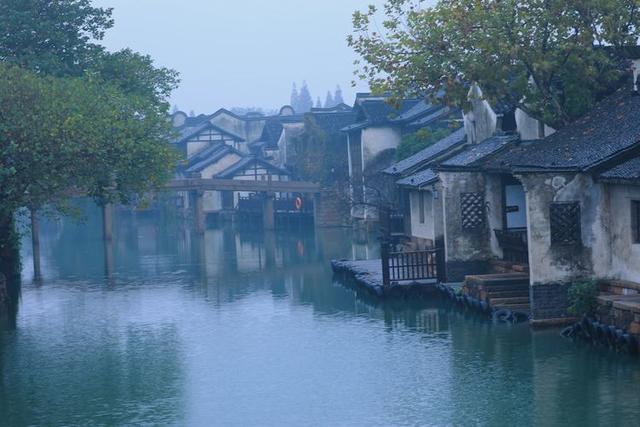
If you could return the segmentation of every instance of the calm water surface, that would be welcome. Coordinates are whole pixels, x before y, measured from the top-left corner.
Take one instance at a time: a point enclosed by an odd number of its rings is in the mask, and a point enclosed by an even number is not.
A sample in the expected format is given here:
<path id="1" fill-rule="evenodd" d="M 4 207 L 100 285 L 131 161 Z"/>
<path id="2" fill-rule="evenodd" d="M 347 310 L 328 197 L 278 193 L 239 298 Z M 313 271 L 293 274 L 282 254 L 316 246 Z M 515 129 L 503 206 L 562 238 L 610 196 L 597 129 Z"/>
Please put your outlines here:
<path id="1" fill-rule="evenodd" d="M 630 358 L 564 340 L 553 330 L 532 332 L 527 326 L 497 325 L 457 311 L 438 301 L 379 303 L 333 280 L 328 261 L 332 258 L 375 256 L 375 244 L 345 231 L 264 233 L 229 229 L 210 230 L 200 239 L 188 228 L 160 218 L 120 214 L 114 239 L 111 277 L 105 277 L 105 252 L 100 237 L 99 217 L 92 215 L 84 226 L 66 222 L 45 224 L 43 232 L 43 284 L 31 284 L 30 248 L 25 244 L 24 284 L 17 318 L 0 326 L 0 425 L 287 425 L 539 425 L 637 425 L 640 414 L 640 365 Z"/>

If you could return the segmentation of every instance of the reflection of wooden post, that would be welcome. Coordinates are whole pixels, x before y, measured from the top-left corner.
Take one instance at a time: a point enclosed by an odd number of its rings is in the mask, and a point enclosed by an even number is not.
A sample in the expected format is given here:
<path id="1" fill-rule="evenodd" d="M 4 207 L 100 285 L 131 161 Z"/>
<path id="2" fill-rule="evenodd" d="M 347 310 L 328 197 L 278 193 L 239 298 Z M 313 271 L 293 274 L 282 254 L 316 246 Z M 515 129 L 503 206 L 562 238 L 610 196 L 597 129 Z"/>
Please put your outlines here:
<path id="1" fill-rule="evenodd" d="M 274 207 L 274 203 L 273 194 L 269 193 L 263 193 L 263 228 L 266 230 L 272 230 L 275 228 Z"/>
<path id="2" fill-rule="evenodd" d="M 34 273 L 34 278 L 36 281 L 41 279 L 41 253 L 40 249 L 39 228 L 39 222 L 37 216 L 37 212 L 34 208 L 30 210 L 31 222 L 32 246 L 33 261 Z"/>
<path id="3" fill-rule="evenodd" d="M 102 207 L 103 215 L 103 238 L 107 241 L 111 241 L 113 237 L 113 205 L 109 203 L 105 203 Z"/>
<path id="4" fill-rule="evenodd" d="M 113 243 L 111 239 L 105 239 L 104 242 L 105 267 L 105 275 L 107 279 L 112 279 L 113 275 L 114 266 L 113 247 Z"/>
<path id="5" fill-rule="evenodd" d="M 321 221 L 320 217 L 321 213 L 321 193 L 314 193 L 313 198 L 313 222 L 315 227 L 322 226 L 324 225 Z"/>
<path id="6" fill-rule="evenodd" d="M 195 227 L 198 234 L 204 234 L 206 228 L 204 208 L 204 191 L 196 191 L 195 193 L 196 197 L 194 209 L 195 221 Z"/>

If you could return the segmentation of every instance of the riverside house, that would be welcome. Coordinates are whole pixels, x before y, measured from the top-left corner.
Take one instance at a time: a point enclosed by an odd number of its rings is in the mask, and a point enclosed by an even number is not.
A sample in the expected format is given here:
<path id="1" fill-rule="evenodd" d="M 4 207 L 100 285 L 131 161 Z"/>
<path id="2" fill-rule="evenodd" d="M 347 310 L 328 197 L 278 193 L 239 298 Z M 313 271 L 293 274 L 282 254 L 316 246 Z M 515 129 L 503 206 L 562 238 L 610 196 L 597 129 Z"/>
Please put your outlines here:
<path id="1" fill-rule="evenodd" d="M 378 208 L 383 201 L 387 184 L 381 172 L 393 163 L 393 156 L 404 135 L 423 128 L 442 127 L 448 126 L 449 117 L 453 114 L 448 108 L 437 105 L 433 105 L 419 99 L 406 99 L 401 101 L 398 106 L 392 106 L 387 96 L 376 96 L 360 93 L 356 98 L 353 109 L 356 121 L 342 129 L 348 136 L 347 143 L 348 167 L 351 186 L 351 196 L 352 202 L 351 217 L 356 223 L 378 221 Z"/>
<path id="2" fill-rule="evenodd" d="M 640 273 L 640 94 L 629 84 L 603 100 L 581 119 L 544 138 L 535 138 L 535 128 L 545 133 L 551 130 L 533 124 L 515 111 L 497 114 L 492 136 L 472 145 L 437 166 L 437 174 L 442 186 L 442 214 L 447 276 L 449 281 L 464 281 L 481 284 L 483 275 L 498 273 L 519 274 L 518 281 L 526 279 L 530 290 L 517 303 L 519 309 L 529 312 L 532 324 L 560 323 L 567 320 L 567 291 L 570 284 L 587 279 L 615 283 L 626 292 L 637 293 Z M 493 114 L 477 114 L 477 110 L 487 106 L 478 95 L 479 91 L 471 89 L 474 116 L 491 118 Z M 467 134 L 474 132 L 466 122 Z M 491 129 L 491 124 L 483 123 L 484 129 Z"/>

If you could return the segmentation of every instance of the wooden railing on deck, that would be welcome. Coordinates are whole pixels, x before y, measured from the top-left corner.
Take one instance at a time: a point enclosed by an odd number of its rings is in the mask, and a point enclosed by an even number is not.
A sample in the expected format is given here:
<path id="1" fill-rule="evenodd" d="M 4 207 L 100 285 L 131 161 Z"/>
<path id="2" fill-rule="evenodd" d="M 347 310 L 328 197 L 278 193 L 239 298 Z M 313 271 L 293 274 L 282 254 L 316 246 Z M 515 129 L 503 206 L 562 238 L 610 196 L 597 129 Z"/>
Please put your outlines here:
<path id="1" fill-rule="evenodd" d="M 384 286 L 389 286 L 391 282 L 429 280 L 434 279 L 439 281 L 443 281 L 444 266 L 442 249 L 430 249 L 418 251 L 398 252 L 389 251 L 389 244 L 382 244 L 381 249 L 383 280 Z"/>

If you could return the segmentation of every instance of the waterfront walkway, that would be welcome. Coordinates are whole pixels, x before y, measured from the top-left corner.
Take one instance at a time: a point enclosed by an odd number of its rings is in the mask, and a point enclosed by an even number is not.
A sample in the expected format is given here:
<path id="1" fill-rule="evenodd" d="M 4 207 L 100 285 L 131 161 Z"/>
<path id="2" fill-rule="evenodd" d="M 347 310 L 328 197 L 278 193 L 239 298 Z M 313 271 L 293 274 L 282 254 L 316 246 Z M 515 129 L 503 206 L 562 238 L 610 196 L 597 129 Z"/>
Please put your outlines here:
<path id="1" fill-rule="evenodd" d="M 381 259 L 373 259 L 369 260 L 332 260 L 331 263 L 334 273 L 349 279 L 353 280 L 356 284 L 365 288 L 372 293 L 380 297 L 395 296 L 399 296 L 410 293 L 431 293 L 436 291 L 437 280 L 433 279 L 428 280 L 392 282 L 390 286 L 385 288 L 383 285 L 382 264 Z"/>

